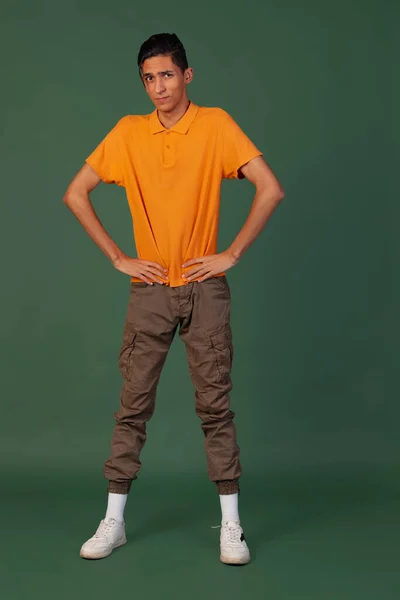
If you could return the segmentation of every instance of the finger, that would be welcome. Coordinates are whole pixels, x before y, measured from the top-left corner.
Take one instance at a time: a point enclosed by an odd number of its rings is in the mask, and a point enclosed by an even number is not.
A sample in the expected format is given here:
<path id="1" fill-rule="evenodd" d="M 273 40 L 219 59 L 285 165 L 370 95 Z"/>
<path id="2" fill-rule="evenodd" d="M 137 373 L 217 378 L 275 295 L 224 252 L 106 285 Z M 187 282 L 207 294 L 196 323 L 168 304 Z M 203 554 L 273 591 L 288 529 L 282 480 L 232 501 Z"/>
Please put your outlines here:
<path id="1" fill-rule="evenodd" d="M 196 273 L 186 279 L 190 280 L 197 279 L 206 275 L 208 276 L 212 276 L 214 274 L 208 269 L 203 267 L 203 268 L 198 270 Z"/>
<path id="2" fill-rule="evenodd" d="M 143 272 L 147 278 L 148 277 L 151 281 L 164 285 L 168 280 L 166 277 L 162 278 L 160 277 L 158 272 L 153 273 L 150 269 L 148 271 L 144 270 Z"/>
<path id="3" fill-rule="evenodd" d="M 212 274 L 208 274 L 204 276 L 197 280 L 199 283 L 204 281 L 213 277 L 213 275 Z"/>
<path id="4" fill-rule="evenodd" d="M 193 269 L 185 274 L 183 274 L 183 278 L 190 279 L 195 277 L 198 276 L 199 273 L 201 269 L 199 266 L 198 268 L 194 269 Z"/>
<path id="5" fill-rule="evenodd" d="M 164 273 L 159 273 L 159 271 L 150 271 L 150 270 L 145 272 L 149 276 L 151 275 L 152 278 L 156 277 L 157 278 L 161 280 L 164 284 L 167 280 L 168 282 L 168 275 L 162 274 Z"/>
<path id="6" fill-rule="evenodd" d="M 168 270 L 158 263 L 150 261 L 143 261 L 143 263 L 147 266 L 149 266 L 155 268 L 160 271 L 160 273 L 164 275 L 164 274 L 168 272 Z"/>
<path id="7" fill-rule="evenodd" d="M 212 269 L 211 268 L 210 264 L 200 264 L 202 265 L 198 265 L 195 267 L 186 272 L 185 276 L 191 276 L 189 277 L 197 276 L 201 271 L 204 272 L 205 272 Z"/>
<path id="8" fill-rule="evenodd" d="M 143 270 L 144 272 L 149 273 L 153 273 L 153 275 L 156 275 L 162 278 L 163 279 L 168 280 L 168 274 L 156 267 L 144 267 Z"/>
<path id="9" fill-rule="evenodd" d="M 203 259 L 202 258 L 198 258 L 196 259 L 192 259 L 186 262 L 182 265 L 182 268 L 185 268 L 190 266 L 196 264 L 202 263 Z"/>
<path id="10" fill-rule="evenodd" d="M 153 285 L 153 283 L 150 279 L 146 278 L 146 276 L 140 274 L 136 277 L 142 281 L 150 285 Z"/>
<path id="11" fill-rule="evenodd" d="M 156 276 L 152 274 L 147 274 L 146 279 L 147 277 L 148 282 L 151 282 L 151 284 L 156 283 L 163 285 L 166 283 L 160 279 Z"/>

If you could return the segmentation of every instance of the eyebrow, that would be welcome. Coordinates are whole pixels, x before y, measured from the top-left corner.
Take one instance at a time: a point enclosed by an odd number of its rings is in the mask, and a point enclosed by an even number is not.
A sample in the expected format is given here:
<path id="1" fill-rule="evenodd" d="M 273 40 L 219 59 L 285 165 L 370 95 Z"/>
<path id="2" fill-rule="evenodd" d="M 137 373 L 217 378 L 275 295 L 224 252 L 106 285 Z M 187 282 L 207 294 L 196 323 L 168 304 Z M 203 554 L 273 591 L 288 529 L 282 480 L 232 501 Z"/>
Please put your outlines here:
<path id="1" fill-rule="evenodd" d="M 175 72 L 172 70 L 165 70 L 167 71 L 162 71 L 157 73 L 158 75 L 162 75 Z M 154 74 L 150 72 L 146 73 L 145 74 L 144 72 L 143 77 L 149 76 Z"/>

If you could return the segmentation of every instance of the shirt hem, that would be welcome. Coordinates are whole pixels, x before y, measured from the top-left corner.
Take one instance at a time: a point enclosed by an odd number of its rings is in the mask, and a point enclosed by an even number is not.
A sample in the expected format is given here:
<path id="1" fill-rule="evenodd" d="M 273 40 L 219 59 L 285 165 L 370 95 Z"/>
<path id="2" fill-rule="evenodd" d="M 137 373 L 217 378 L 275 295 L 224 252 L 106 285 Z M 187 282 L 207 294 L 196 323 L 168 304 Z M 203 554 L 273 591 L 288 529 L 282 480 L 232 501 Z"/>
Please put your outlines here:
<path id="1" fill-rule="evenodd" d="M 196 279 L 190 282 L 186 281 L 182 279 L 178 279 L 178 280 L 169 281 L 168 283 L 164 284 L 160 284 L 158 285 L 163 285 L 166 287 L 178 287 L 182 286 L 187 285 L 196 281 L 198 280 Z M 131 277 L 131 283 L 138 282 L 144 283 L 142 282 L 144 281 L 138 278 L 132 277 Z M 226 275 L 226 273 L 224 272 L 214 276 L 212 277 L 221 277 Z"/>

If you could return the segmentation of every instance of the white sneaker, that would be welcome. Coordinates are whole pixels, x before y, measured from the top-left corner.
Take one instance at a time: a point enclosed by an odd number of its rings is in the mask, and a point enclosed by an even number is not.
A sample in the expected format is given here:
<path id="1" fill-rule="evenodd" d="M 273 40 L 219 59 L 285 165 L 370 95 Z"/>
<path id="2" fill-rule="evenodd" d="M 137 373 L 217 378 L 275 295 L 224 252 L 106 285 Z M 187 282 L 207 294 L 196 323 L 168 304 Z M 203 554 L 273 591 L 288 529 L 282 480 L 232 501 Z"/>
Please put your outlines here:
<path id="1" fill-rule="evenodd" d="M 112 553 L 113 549 L 123 545 L 127 542 L 125 531 L 125 522 L 119 522 L 112 518 L 101 520 L 99 527 L 94 535 L 82 545 L 80 552 L 80 557 L 88 559 L 98 559 L 106 557 Z"/>
<path id="2" fill-rule="evenodd" d="M 239 521 L 223 521 L 221 526 L 220 545 L 220 559 L 223 563 L 227 564 L 242 565 L 250 562 L 250 553 Z"/>

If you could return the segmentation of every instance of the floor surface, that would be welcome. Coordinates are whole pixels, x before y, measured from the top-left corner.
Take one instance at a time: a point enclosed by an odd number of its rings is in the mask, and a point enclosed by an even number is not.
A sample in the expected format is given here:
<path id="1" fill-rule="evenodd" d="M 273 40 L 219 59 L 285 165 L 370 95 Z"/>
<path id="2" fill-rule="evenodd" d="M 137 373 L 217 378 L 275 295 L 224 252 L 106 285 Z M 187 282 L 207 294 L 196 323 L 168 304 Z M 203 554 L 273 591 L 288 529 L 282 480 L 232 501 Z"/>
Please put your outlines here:
<path id="1" fill-rule="evenodd" d="M 161 476 L 143 472 L 133 488 L 127 504 L 126 517 L 128 543 L 104 560 L 89 561 L 79 558 L 79 548 L 84 541 L 93 534 L 104 512 L 106 497 L 106 482 L 100 477 L 85 473 L 42 471 L 38 474 L 6 474 L 7 485 L 2 496 L 2 558 L 0 562 L 1 587 L 7 600 L 50 598 L 59 600 L 127 598 L 146 600 L 165 598 L 192 600 L 234 599 L 310 600 L 398 600 L 400 596 L 399 555 L 400 521 L 400 487 L 398 471 L 319 467 L 292 472 L 264 474 L 262 479 L 249 474 L 243 478 L 240 505 L 242 523 L 252 555 L 252 563 L 243 567 L 229 567 L 219 562 L 219 530 L 211 527 L 220 523 L 218 496 L 204 474 Z"/>

